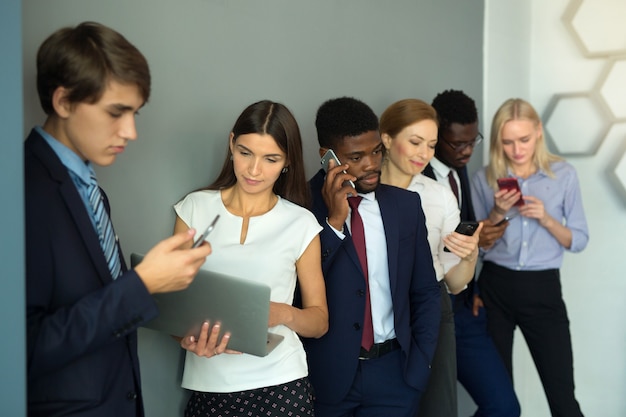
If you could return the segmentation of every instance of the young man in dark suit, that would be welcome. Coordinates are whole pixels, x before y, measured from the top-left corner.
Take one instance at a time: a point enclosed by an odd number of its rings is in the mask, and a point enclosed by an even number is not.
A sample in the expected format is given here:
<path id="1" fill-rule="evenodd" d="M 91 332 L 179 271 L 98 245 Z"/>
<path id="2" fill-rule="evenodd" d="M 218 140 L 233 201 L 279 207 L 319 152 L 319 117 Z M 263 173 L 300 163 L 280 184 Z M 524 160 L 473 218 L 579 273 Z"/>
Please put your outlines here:
<path id="1" fill-rule="evenodd" d="M 419 194 L 380 183 L 380 169 L 384 150 L 378 130 L 378 118 L 367 105 L 355 99 L 344 97 L 327 101 L 318 110 L 316 124 L 321 156 L 332 148 L 343 165 L 336 166 L 332 161 L 327 174 L 321 169 L 310 181 L 313 198 L 313 212 L 324 229 L 320 234 L 322 246 L 322 264 L 326 285 L 329 310 L 329 332 L 319 339 L 304 339 L 309 365 L 310 378 L 316 393 L 315 411 L 318 417 L 343 416 L 414 416 L 428 377 L 436 343 L 440 316 L 440 292 L 435 276 Z"/>
<path id="2" fill-rule="evenodd" d="M 476 286 L 472 282 L 467 289 L 455 296 L 451 295 L 454 311 L 457 360 L 457 378 L 468 392 L 478 406 L 475 416 L 488 417 L 515 417 L 520 415 L 520 407 L 504 365 L 486 329 L 486 315 L 480 297 L 475 292 Z M 460 90 L 447 90 L 437 95 L 431 104 L 437 112 L 439 121 L 438 139 L 435 150 L 435 156 L 422 173 L 427 176 L 452 189 L 459 201 L 462 221 L 476 220 L 473 208 L 468 175 L 466 166 L 472 155 L 475 146 L 482 142 L 482 136 L 479 132 L 477 111 L 474 101 Z M 479 247 L 488 248 L 503 234 L 507 224 L 496 226 L 485 218 L 480 236 Z"/>
<path id="3" fill-rule="evenodd" d="M 156 317 L 158 309 L 150 294 L 185 289 L 211 250 L 207 244 L 192 250 L 178 250 L 179 246 L 193 239 L 194 231 L 178 234 L 157 244 L 134 270 L 127 271 L 110 219 L 108 199 L 97 184 L 92 165 L 109 166 L 123 152 L 129 141 L 136 139 L 135 115 L 148 99 L 150 91 L 150 75 L 148 65 L 142 54 L 120 34 L 100 24 L 86 22 L 75 27 L 60 29 L 47 38 L 40 47 L 37 57 L 37 84 L 41 105 L 47 116 L 45 123 L 33 129 L 24 144 L 25 162 L 25 187 L 28 395 L 28 416 L 143 417 L 143 410 L 137 350 L 136 327 Z"/>

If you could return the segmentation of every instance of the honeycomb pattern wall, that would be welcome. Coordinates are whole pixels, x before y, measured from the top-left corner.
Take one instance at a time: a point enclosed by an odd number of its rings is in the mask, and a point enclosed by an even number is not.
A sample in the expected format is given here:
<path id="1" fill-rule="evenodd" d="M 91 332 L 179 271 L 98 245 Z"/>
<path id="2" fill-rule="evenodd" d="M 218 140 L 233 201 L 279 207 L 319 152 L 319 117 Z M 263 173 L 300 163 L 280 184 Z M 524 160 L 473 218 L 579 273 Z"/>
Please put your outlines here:
<path id="1" fill-rule="evenodd" d="M 626 43 L 626 25 L 623 20 L 626 15 L 626 0 L 570 0 L 562 16 L 562 20 L 569 34 L 585 58 L 605 61 L 604 67 L 590 91 L 580 92 L 567 92 L 555 94 L 550 100 L 543 116 L 547 141 L 557 153 L 566 156 L 577 156 L 590 157 L 596 154 L 605 141 L 614 124 L 626 122 Z M 622 146 L 621 155 L 618 155 L 609 167 L 607 173 L 617 191 L 626 203 L 626 147 Z M 571 130 L 591 140 L 583 143 L 571 140 Z M 597 22 L 602 22 L 600 31 Z M 576 117 L 582 114 L 586 117 Z"/>

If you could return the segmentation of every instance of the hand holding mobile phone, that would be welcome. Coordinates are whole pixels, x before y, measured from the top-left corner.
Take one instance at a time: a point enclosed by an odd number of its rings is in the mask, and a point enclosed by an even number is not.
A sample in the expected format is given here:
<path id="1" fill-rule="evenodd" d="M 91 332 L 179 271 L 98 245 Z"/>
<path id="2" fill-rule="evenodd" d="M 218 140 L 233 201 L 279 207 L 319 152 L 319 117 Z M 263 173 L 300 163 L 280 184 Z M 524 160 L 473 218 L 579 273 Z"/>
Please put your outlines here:
<path id="1" fill-rule="evenodd" d="M 194 243 L 193 242 L 192 248 L 196 248 L 198 247 L 205 241 L 208 236 L 213 230 L 220 216 L 219 214 L 218 214 L 205 230 Z"/>
<path id="2" fill-rule="evenodd" d="M 475 221 L 461 221 L 457 226 L 455 229 L 455 232 L 468 236 L 472 236 L 475 232 L 479 225 L 479 223 Z M 446 247 L 444 247 L 444 251 L 449 252 L 451 251 Z"/>
<path id="3" fill-rule="evenodd" d="M 500 190 L 504 190 L 509 191 L 513 190 L 520 193 L 520 197 L 514 204 L 514 206 L 520 206 L 524 204 L 524 200 L 523 200 L 520 187 L 518 182 L 516 178 L 508 177 L 504 178 L 500 178 L 496 180 Z"/>
<path id="4" fill-rule="evenodd" d="M 336 166 L 338 166 L 342 165 L 338 158 L 332 149 L 328 149 L 327 151 L 322 157 L 320 162 L 325 172 L 328 172 L 329 168 L 329 163 L 331 159 L 335 162 Z M 354 184 L 351 180 L 347 180 L 344 184 L 345 186 L 348 182 L 351 187 L 355 188 Z M 341 172 L 346 173 L 345 169 Z"/>

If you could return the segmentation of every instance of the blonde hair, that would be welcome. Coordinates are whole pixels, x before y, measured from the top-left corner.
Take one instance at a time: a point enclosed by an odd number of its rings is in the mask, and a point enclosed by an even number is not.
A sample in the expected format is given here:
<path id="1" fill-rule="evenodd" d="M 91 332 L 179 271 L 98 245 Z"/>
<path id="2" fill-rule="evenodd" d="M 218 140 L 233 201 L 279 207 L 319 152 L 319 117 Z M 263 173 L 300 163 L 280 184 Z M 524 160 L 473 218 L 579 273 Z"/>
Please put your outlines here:
<path id="1" fill-rule="evenodd" d="M 507 122 L 514 120 L 528 120 L 538 129 L 541 125 L 541 120 L 536 111 L 531 104 L 524 100 L 519 98 L 512 98 L 505 101 L 496 112 L 493 118 L 490 137 L 489 163 L 486 170 L 486 176 L 488 184 L 495 190 L 498 190 L 497 181 L 498 178 L 507 177 L 510 163 L 503 150 L 501 139 L 502 135 L 502 129 Z M 551 163 L 562 160 L 559 156 L 553 154 L 549 151 L 545 142 L 542 128 L 541 133 L 537 139 L 533 157 L 533 164 L 539 169 L 547 173 L 551 177 L 555 177 L 550 167 Z"/>

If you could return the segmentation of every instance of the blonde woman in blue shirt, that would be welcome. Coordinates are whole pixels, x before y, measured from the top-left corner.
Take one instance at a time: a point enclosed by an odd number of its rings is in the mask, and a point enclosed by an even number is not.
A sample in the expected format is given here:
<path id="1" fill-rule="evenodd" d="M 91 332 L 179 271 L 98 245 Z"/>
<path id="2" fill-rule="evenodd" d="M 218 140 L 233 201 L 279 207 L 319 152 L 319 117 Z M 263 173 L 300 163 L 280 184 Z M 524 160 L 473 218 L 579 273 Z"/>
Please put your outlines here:
<path id="1" fill-rule="evenodd" d="M 568 317 L 562 296 L 559 271 L 565 250 L 580 253 L 588 243 L 588 232 L 577 175 L 573 166 L 549 151 L 544 140 L 542 123 L 535 109 L 523 99 L 509 99 L 503 103 L 494 116 L 491 132 L 489 165 L 475 174 L 472 184 L 473 202 L 477 218 L 487 218 L 496 223 L 508 215 L 520 214 L 511 220 L 504 234 L 484 255 L 484 264 L 478 281 L 487 312 L 489 330 L 512 378 L 512 354 L 514 329 L 519 326 L 529 347 L 543 385 L 552 415 L 574 417 L 583 416 L 574 394 L 573 361 Z M 504 177 L 516 178 L 522 191 L 499 190 L 497 180 Z M 516 204 L 521 197 L 523 202 Z"/>

